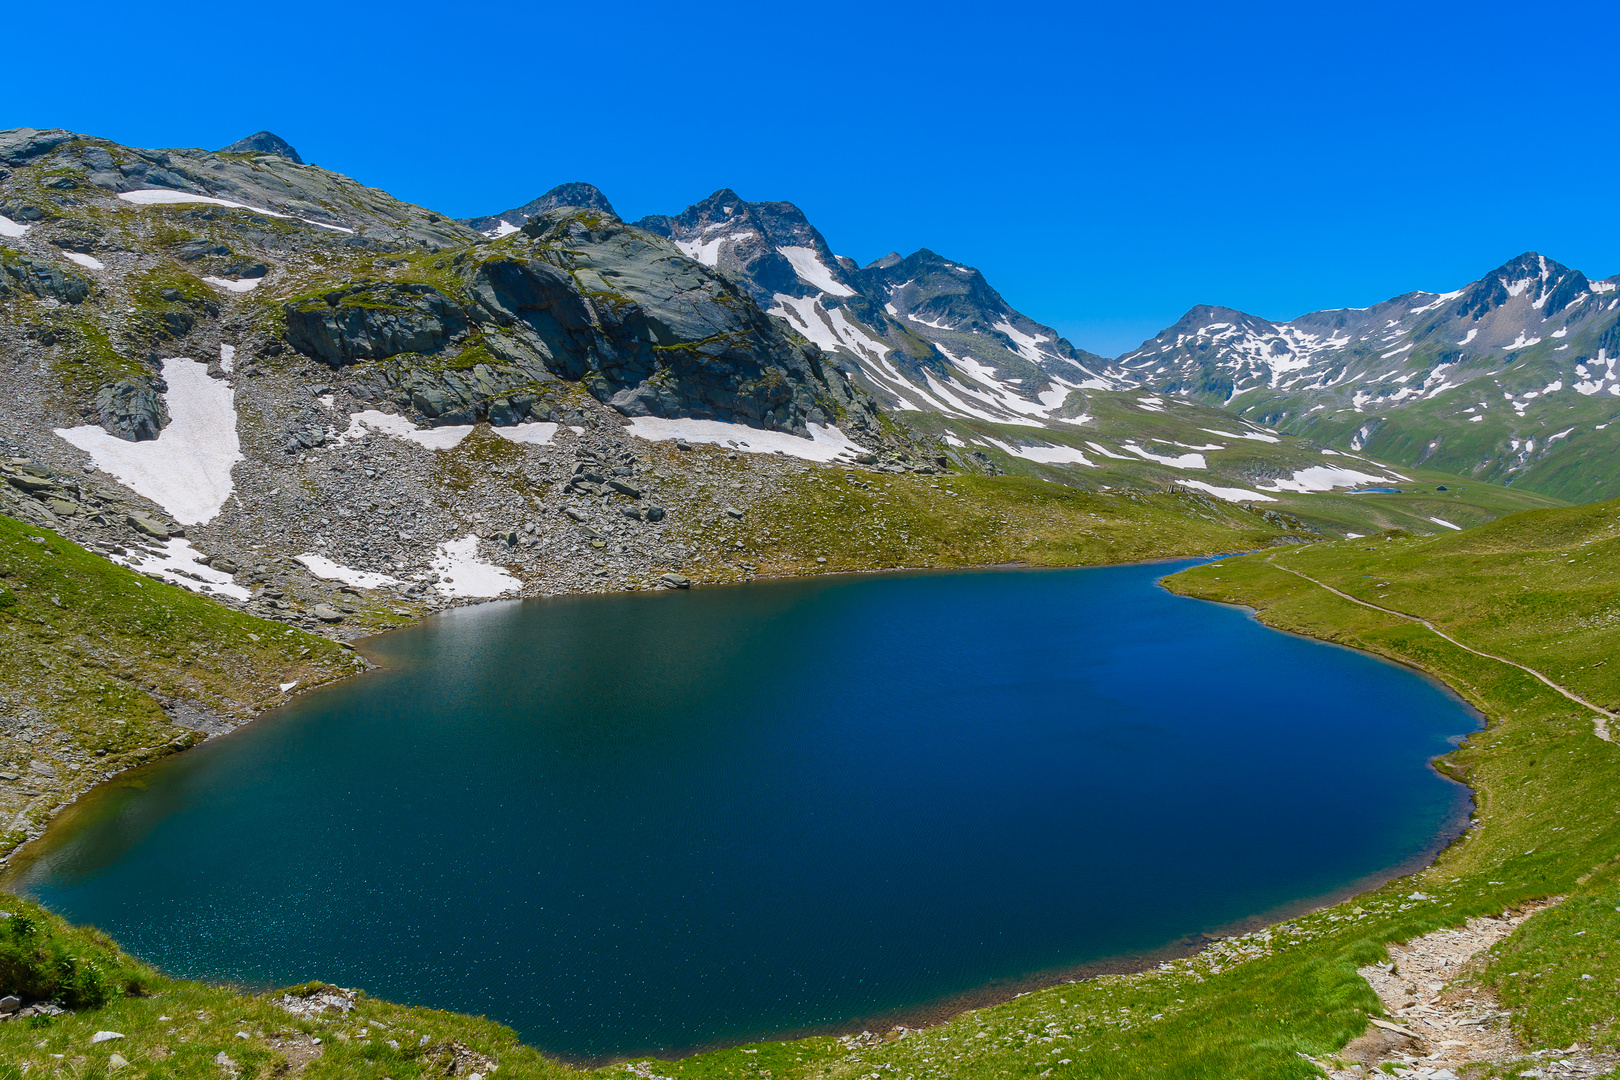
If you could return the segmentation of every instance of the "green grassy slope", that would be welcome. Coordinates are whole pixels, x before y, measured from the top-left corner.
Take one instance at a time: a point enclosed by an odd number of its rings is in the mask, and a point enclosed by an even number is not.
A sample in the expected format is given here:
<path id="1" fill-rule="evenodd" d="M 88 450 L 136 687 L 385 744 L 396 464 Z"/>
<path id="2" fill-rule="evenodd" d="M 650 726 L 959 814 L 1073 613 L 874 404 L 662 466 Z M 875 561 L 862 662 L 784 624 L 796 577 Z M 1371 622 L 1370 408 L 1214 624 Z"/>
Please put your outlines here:
<path id="1" fill-rule="evenodd" d="M 107 774 L 159 757 L 197 741 L 202 736 L 174 723 L 159 702 L 207 711 L 234 724 L 283 699 L 279 684 L 294 681 L 306 686 L 354 673 L 362 662 L 332 641 L 230 610 L 202 596 L 135 573 L 43 530 L 0 516 L 0 727 L 0 855 L 6 854 L 59 806 Z"/>
<path id="2" fill-rule="evenodd" d="M 1090 418 L 1084 425 L 1066 429 L 1038 429 L 919 413 L 904 414 L 913 427 L 942 439 L 954 439 L 958 464 L 968 460 L 961 455 L 978 452 L 1006 473 L 1094 490 L 1197 491 L 1187 481 L 1253 494 L 1252 508 L 1276 510 L 1309 523 L 1333 538 L 1397 528 L 1420 532 L 1441 532 L 1447 527 L 1433 521 L 1436 516 L 1464 528 L 1521 510 L 1563 505 L 1562 497 L 1431 470 L 1387 465 L 1353 454 L 1324 453 L 1320 442 L 1256 430 L 1224 411 L 1177 398 L 1159 398 L 1139 392 L 1094 393 L 1089 400 Z M 1268 490 L 1302 470 L 1323 466 L 1351 470 L 1370 476 L 1393 475 L 1401 494 L 1350 495 L 1347 489 L 1302 492 Z M 1091 464 L 1043 464 L 1005 451 L 1031 445 L 1066 447 L 1084 453 Z M 1143 459 L 1132 447 L 1172 459 L 1191 451 L 1202 458 L 1205 467 L 1179 466 Z"/>

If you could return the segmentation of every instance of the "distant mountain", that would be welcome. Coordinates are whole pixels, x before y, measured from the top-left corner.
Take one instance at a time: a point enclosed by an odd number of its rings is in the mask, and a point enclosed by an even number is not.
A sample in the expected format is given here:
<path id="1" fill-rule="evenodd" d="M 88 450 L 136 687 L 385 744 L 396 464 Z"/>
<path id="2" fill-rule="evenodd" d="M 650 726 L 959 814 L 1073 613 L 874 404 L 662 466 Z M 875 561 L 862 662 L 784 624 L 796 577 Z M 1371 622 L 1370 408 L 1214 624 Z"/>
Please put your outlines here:
<path id="1" fill-rule="evenodd" d="M 490 238 L 497 239 L 515 232 L 532 219 L 558 208 L 573 207 L 593 210 L 617 217 L 615 210 L 602 192 L 591 184 L 580 182 L 569 182 L 554 187 L 538 198 L 521 206 L 496 215 L 466 219 L 461 219 L 461 223 Z"/>
<path id="2" fill-rule="evenodd" d="M 1389 460 L 1524 486 L 1574 500 L 1619 494 L 1620 413 L 1620 276 L 1599 281 L 1530 251 L 1453 293 L 1410 292 L 1367 308 L 1326 310 L 1279 324 L 1228 308 L 1200 306 L 1117 362 L 1147 387 L 1229 409 L 1256 422 Z"/>
<path id="3" fill-rule="evenodd" d="M 638 222 L 639 227 L 672 239 L 685 254 L 739 282 L 772 315 L 837 359 L 843 368 L 889 407 L 950 417 L 1039 427 L 1084 413 L 1084 390 L 1122 389 L 1131 383 L 1104 358 L 1078 350 L 1051 329 L 1014 310 L 975 270 L 923 249 L 906 258 L 894 253 L 863 267 L 835 253 L 797 205 L 787 202 L 748 202 L 727 188 L 675 216 L 653 215 Z"/>

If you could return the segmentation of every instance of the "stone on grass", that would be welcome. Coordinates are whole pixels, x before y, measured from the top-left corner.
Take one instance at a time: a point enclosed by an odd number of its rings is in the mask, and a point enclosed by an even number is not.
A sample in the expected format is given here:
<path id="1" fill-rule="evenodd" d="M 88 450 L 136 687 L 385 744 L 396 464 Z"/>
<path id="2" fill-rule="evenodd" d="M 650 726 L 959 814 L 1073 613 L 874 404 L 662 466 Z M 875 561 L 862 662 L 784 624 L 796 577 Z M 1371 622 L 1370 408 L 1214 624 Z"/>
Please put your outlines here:
<path id="1" fill-rule="evenodd" d="M 96 1032 L 89 1040 L 91 1044 L 98 1044 L 107 1041 L 125 1038 L 125 1036 L 121 1033 L 105 1030 L 101 1030 Z"/>

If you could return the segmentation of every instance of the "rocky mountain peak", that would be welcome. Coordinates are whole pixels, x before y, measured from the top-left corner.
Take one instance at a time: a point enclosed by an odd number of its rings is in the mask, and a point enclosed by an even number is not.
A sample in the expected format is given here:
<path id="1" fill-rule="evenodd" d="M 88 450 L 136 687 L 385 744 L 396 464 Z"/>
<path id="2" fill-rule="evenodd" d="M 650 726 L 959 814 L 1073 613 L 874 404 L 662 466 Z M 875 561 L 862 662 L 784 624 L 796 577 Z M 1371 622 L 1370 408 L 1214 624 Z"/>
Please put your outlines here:
<path id="1" fill-rule="evenodd" d="M 1540 311 L 1543 318 L 1548 318 L 1562 310 L 1584 294 L 1590 295 L 1590 285 L 1585 275 L 1533 251 L 1527 251 L 1503 264 L 1463 290 L 1457 304 L 1450 312 L 1454 317 L 1480 319 L 1518 297 L 1528 295 L 1532 308 Z"/>
<path id="2" fill-rule="evenodd" d="M 220 153 L 239 153 L 272 154 L 280 156 L 298 164 L 306 164 L 291 144 L 268 130 L 262 130 L 221 149 Z"/>
<path id="3" fill-rule="evenodd" d="M 534 218 L 560 208 L 577 208 L 591 210 L 618 217 L 612 205 L 605 195 L 592 184 L 576 181 L 557 185 L 539 197 L 519 207 L 494 215 L 465 219 L 460 219 L 462 223 L 487 236 L 498 238 L 517 231 Z"/>

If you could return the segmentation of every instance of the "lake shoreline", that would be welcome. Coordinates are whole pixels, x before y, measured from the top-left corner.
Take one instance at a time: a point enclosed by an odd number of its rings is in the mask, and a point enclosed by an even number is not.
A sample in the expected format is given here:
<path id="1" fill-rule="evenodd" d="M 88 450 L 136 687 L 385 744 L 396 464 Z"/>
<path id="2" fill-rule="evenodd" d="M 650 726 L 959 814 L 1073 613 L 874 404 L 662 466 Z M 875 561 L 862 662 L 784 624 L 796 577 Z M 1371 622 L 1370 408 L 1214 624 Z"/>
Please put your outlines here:
<path id="1" fill-rule="evenodd" d="M 818 1035 L 856 1035 L 865 1031 L 936 1025 L 962 1013 L 1003 1003 L 1044 988 L 1105 976 L 1141 973 L 1175 959 L 1195 956 L 1220 942 L 1238 939 L 1308 913 L 1323 910 L 1432 865 L 1438 856 L 1468 831 L 1473 799 L 1470 787 L 1470 810 L 1451 822 L 1418 854 L 1327 893 L 1301 898 L 1144 952 L 1123 954 L 995 982 L 934 999 L 841 1022 L 767 1032 L 745 1039 L 735 1038 L 671 1048 L 654 1054 L 583 1058 L 543 1051 L 560 1062 L 593 1067 L 652 1056 L 662 1060 L 677 1060 L 718 1049 Z M 998 570 L 1104 569 L 1188 562 L 1195 564 L 1232 556 L 1230 552 L 1199 557 L 1177 556 L 1068 568 L 1040 567 L 1018 562 L 959 567 L 903 567 L 776 576 L 762 581 L 869 576 L 917 576 Z M 390 660 L 370 646 L 398 631 L 418 627 L 430 621 L 426 618 L 351 642 L 371 666 L 360 672 L 301 689 L 293 698 L 302 700 L 311 691 L 348 684 L 351 678 L 390 670 Z M 128 767 L 95 783 L 55 810 L 45 832 L 68 821 L 72 810 L 92 791 L 127 778 L 129 773 L 173 755 L 166 755 Z M 1443 680 L 1424 669 L 1372 651 L 1343 647 L 1422 675 L 1478 717 L 1477 710 Z M 9 880 L 33 859 L 16 857 L 40 843 L 36 836 L 0 864 Z M 278 702 L 232 730 L 240 730 L 285 708 L 291 702 Z M 593 590 L 515 599 L 554 599 L 603 595 Z M 484 607 L 507 601 L 496 598 L 432 613 L 446 615 L 463 607 Z M 1286 634 L 1320 643 L 1340 644 L 1286 630 Z M 1168 576 L 1154 580 L 1153 586 L 1183 596 L 1164 584 Z M 1453 783 L 1462 783 L 1442 769 L 1434 769 Z M 1445 755 L 1430 760 L 1431 769 Z M 214 985 L 237 986 L 230 981 Z"/>

